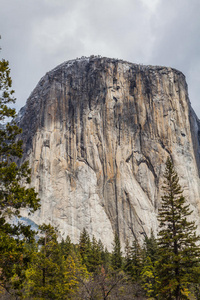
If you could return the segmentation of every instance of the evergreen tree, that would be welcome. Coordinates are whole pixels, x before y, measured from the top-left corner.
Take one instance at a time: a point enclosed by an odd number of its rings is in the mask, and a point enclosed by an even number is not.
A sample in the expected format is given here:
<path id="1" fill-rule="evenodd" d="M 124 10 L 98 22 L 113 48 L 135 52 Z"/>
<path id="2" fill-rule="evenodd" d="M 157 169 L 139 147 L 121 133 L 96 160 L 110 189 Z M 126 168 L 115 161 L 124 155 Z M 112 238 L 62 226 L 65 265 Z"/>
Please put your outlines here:
<path id="1" fill-rule="evenodd" d="M 32 258 L 32 261 L 26 273 L 26 281 L 24 287 L 25 295 L 25 299 L 71 299 L 72 296 L 76 294 L 81 280 L 84 280 L 88 275 L 86 267 L 82 265 L 81 258 L 79 254 L 77 256 L 72 246 L 69 253 L 66 258 L 62 252 L 61 245 L 57 242 L 58 231 L 50 225 L 45 225 L 40 226 L 40 233 L 42 236 L 38 242 L 38 246 Z"/>
<path id="2" fill-rule="evenodd" d="M 140 282 L 141 278 L 141 273 L 143 265 L 143 253 L 142 249 L 139 244 L 137 240 L 134 240 L 132 244 L 131 251 L 131 273 L 130 273 L 132 280 L 136 282 Z"/>
<path id="3" fill-rule="evenodd" d="M 146 258 L 148 257 L 150 258 L 153 265 L 158 261 L 158 246 L 157 241 L 152 230 L 151 229 L 151 233 L 150 237 L 146 236 L 145 236 L 143 248 L 144 250 L 144 254 Z"/>
<path id="4" fill-rule="evenodd" d="M 105 249 L 101 252 L 101 256 L 103 263 L 104 268 L 105 268 L 107 271 L 110 266 L 111 264 L 111 258 L 112 254 L 110 253 L 109 252 L 107 248 L 105 246 Z"/>
<path id="5" fill-rule="evenodd" d="M 196 233 L 196 227 L 194 221 L 189 221 L 188 218 L 192 213 L 187 204 L 180 185 L 179 184 L 179 179 L 172 162 L 170 158 L 168 158 L 166 164 L 166 169 L 164 175 L 164 182 L 163 189 L 164 195 L 162 196 L 161 207 L 159 211 L 158 219 L 160 223 L 160 230 L 158 236 L 159 253 L 158 270 L 160 282 L 159 293 L 162 299 L 188 299 L 189 292 L 188 287 L 195 277 L 194 273 L 199 261 L 199 248 L 196 243 L 200 240 Z"/>
<path id="6" fill-rule="evenodd" d="M 83 265 L 84 263 L 89 271 L 90 266 L 89 259 L 90 259 L 91 251 L 91 243 L 89 235 L 85 228 L 83 228 L 83 230 L 80 235 L 79 244 L 79 251 L 82 258 Z"/>
<path id="7" fill-rule="evenodd" d="M 78 299 L 77 294 L 78 288 L 79 290 L 80 285 L 84 280 L 88 280 L 89 275 L 87 271 L 86 266 L 81 264 L 81 258 L 79 254 L 77 256 L 74 251 L 73 253 L 72 251 L 72 256 L 70 253 L 68 256 L 65 263 L 65 270 L 63 278 L 63 283 L 61 287 L 62 288 L 61 299 Z M 75 298 L 72 297 L 74 294 Z"/>
<path id="8" fill-rule="evenodd" d="M 32 263 L 29 269 L 26 273 L 27 278 L 27 282 L 26 291 L 29 296 L 33 296 L 42 299 L 50 299 L 55 298 L 59 290 L 60 284 L 62 280 L 62 276 L 61 267 L 64 264 L 58 244 L 57 239 L 57 231 L 50 225 L 43 225 L 39 227 L 42 236 L 38 242 L 38 250 L 40 251 L 35 252 L 32 261 Z"/>
<path id="9" fill-rule="evenodd" d="M 109 263 L 110 259 L 110 255 L 107 250 L 106 247 L 104 250 L 104 246 L 101 240 L 99 239 L 98 243 L 98 247 L 100 252 L 101 257 L 101 261 L 105 268 L 106 268 Z"/>
<path id="10" fill-rule="evenodd" d="M 157 296 L 157 288 L 159 281 L 159 280 L 156 267 L 156 262 L 153 264 L 150 257 L 148 256 L 147 256 L 144 262 L 143 267 L 141 273 L 141 277 L 142 285 L 149 300 L 150 299 L 158 299 Z"/>
<path id="11" fill-rule="evenodd" d="M 113 250 L 111 258 L 111 264 L 114 270 L 117 270 L 121 268 L 122 266 L 122 257 L 121 246 L 119 236 L 117 233 L 115 233 L 113 246 Z"/>
<path id="12" fill-rule="evenodd" d="M 93 235 L 91 246 L 91 250 L 89 258 L 89 263 L 90 267 L 88 271 L 93 272 L 95 272 L 98 268 L 98 267 L 102 265 L 101 250 L 101 248 L 100 248 L 98 243 L 95 237 Z"/>
<path id="13" fill-rule="evenodd" d="M 125 246 L 125 260 L 124 269 L 127 274 L 131 275 L 132 271 L 132 263 L 131 250 L 131 246 L 129 245 L 129 241 L 127 238 Z"/>
<path id="14" fill-rule="evenodd" d="M 39 207 L 39 200 L 33 188 L 27 188 L 26 185 L 30 183 L 30 170 L 26 162 L 20 166 L 16 165 L 16 160 L 22 157 L 22 142 L 16 137 L 21 133 L 21 129 L 18 128 L 13 120 L 16 115 L 15 109 L 9 107 L 9 104 L 15 103 L 15 98 L 13 96 L 12 83 L 8 61 L 2 60 L 0 62 L 0 280 L 1 284 L 5 289 L 10 291 L 14 289 L 20 293 L 21 286 L 24 278 L 24 269 L 26 268 L 29 257 L 28 253 L 24 247 L 25 243 L 33 238 L 33 233 L 30 229 L 30 227 L 21 224 L 15 225 L 11 225 L 8 220 L 12 217 L 20 217 L 20 209 L 27 207 L 31 213 Z"/>
<path id="15" fill-rule="evenodd" d="M 30 170 L 28 167 L 28 163 L 26 162 L 20 166 L 17 166 L 15 160 L 22 157 L 22 141 L 17 139 L 17 135 L 21 133 L 21 129 L 17 127 L 13 119 L 16 115 L 15 109 L 8 107 L 8 104 L 16 101 L 12 96 L 14 91 L 11 88 L 12 81 L 10 77 L 10 71 L 8 62 L 3 59 L 0 63 L 0 183 L 1 181 L 0 190 L 0 207 L 1 217 L 6 216 L 19 215 L 20 209 L 25 207 L 30 208 L 30 211 L 35 211 L 39 206 L 38 200 L 33 188 L 25 188 L 25 184 L 29 184 L 31 180 L 30 175 Z M 12 118 L 12 123 L 8 122 L 7 124 L 3 123 Z"/>
<path id="16" fill-rule="evenodd" d="M 69 236 L 67 235 L 66 239 L 65 240 L 63 239 L 61 240 L 60 247 L 62 255 L 66 258 L 67 258 L 67 257 L 70 253 L 72 251 L 73 245 Z"/>
<path id="17" fill-rule="evenodd" d="M 66 299 L 71 291 L 76 288 L 78 284 L 78 280 L 75 276 L 75 263 L 71 255 L 68 255 L 67 260 L 62 254 L 60 246 L 57 240 L 58 235 L 58 231 L 50 225 L 45 225 L 39 226 L 41 237 L 38 242 L 38 246 L 37 250 L 34 254 L 29 268 L 26 272 L 26 276 L 25 293 L 28 299 L 32 298 L 35 299 Z"/>

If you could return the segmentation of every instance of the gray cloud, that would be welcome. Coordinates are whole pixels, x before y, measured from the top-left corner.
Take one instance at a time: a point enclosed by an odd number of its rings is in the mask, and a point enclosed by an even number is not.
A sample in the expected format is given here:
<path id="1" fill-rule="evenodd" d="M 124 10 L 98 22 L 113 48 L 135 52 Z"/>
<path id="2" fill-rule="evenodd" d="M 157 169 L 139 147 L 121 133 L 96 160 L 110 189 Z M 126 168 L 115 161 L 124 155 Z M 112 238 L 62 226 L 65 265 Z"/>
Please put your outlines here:
<path id="1" fill-rule="evenodd" d="M 156 12 L 156 16 L 154 20 L 153 29 L 155 36 L 153 50 L 150 61 L 155 64 L 167 65 L 179 69 L 186 75 L 189 91 L 190 99 L 197 114 L 200 116 L 200 103 L 199 99 L 200 87 L 200 78 L 198 74 L 200 70 L 200 18 L 199 20 L 200 2 L 197 0 L 188 1 L 188 0 L 175 1 L 169 0 L 167 1 L 160 1 Z"/>
<path id="2" fill-rule="evenodd" d="M 12 73 L 13 85 L 16 92 L 17 101 L 16 106 L 18 110 L 24 104 L 27 98 L 41 77 L 48 71 L 64 61 L 85 55 L 98 54 L 105 56 L 120 58 L 133 62 L 139 63 L 170 66 L 181 70 L 186 76 L 189 87 L 190 100 L 196 112 L 200 116 L 199 96 L 200 92 L 200 40 L 199 36 L 200 28 L 199 12 L 200 8 L 200 0 L 100 0 L 17 0 L 0 0 L 0 32 L 2 36 L 1 45 L 2 49 L 1 56 L 9 60 Z"/>

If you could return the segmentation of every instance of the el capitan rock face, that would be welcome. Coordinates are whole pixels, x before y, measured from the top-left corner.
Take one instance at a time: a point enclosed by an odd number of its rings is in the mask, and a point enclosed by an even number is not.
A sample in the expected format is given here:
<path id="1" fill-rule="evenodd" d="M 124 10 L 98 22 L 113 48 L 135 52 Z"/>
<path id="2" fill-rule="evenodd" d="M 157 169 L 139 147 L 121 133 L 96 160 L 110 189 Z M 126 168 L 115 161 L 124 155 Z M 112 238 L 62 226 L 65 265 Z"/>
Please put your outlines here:
<path id="1" fill-rule="evenodd" d="M 23 128 L 24 154 L 24 159 L 29 159 L 32 170 L 32 185 L 36 187 L 41 199 L 41 209 L 31 218 L 37 223 L 49 222 L 58 226 L 63 236 L 70 235 L 73 242 L 77 242 L 81 231 L 85 227 L 90 235 L 94 234 L 97 239 L 101 238 L 102 242 L 111 250 L 115 230 L 119 232 L 122 245 L 128 237 L 131 241 L 136 237 L 141 240 L 144 234 L 149 234 L 151 229 L 157 230 L 157 214 L 166 159 L 168 155 L 172 156 L 185 196 L 189 195 L 188 200 L 200 230 L 200 184 L 199 180 L 200 158 L 199 135 L 200 130 L 199 121 L 190 107 L 184 74 L 172 68 L 137 65 L 119 60 L 96 57 L 89 57 L 64 63 L 46 74 L 40 81 L 18 116 L 19 126 Z"/>

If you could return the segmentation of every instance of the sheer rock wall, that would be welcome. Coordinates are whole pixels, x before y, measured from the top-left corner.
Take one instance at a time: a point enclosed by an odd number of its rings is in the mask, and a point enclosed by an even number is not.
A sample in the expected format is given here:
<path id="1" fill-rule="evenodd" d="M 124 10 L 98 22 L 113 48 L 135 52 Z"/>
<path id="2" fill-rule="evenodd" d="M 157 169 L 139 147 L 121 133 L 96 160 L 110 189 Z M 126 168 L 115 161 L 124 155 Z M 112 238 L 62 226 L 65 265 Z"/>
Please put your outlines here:
<path id="1" fill-rule="evenodd" d="M 18 118 L 19 126 L 23 127 L 24 155 L 23 159 L 29 159 L 32 170 L 32 184 L 38 192 L 41 199 L 41 208 L 31 219 L 40 224 L 44 222 L 58 225 L 63 237 L 69 234 L 73 242 L 77 242 L 81 231 L 85 227 L 90 235 L 94 234 L 96 238 L 101 240 L 110 250 L 112 246 L 113 236 L 115 231 L 119 232 L 122 246 L 127 238 L 131 241 L 136 237 L 140 242 L 145 234 L 149 234 L 151 229 L 157 230 L 157 212 L 161 195 L 161 189 L 166 158 L 170 155 L 173 160 L 186 196 L 194 211 L 193 215 L 200 229 L 200 217 L 199 213 L 200 197 L 199 171 L 200 165 L 200 159 L 199 134 L 200 130 L 199 121 L 190 106 L 185 78 L 181 72 L 171 68 L 137 65 L 119 60 L 96 57 L 89 57 L 64 63 L 46 74 L 40 81 L 30 96 L 25 107 L 20 112 Z"/>

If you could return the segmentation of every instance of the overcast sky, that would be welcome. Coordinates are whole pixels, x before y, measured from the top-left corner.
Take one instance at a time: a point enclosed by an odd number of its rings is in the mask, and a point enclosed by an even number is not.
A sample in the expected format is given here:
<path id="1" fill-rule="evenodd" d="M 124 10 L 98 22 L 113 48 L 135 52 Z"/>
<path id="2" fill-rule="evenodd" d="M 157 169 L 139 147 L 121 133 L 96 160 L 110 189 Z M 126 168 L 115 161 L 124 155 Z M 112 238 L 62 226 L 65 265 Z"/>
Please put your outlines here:
<path id="1" fill-rule="evenodd" d="M 65 61 L 82 56 L 99 55 L 126 60 L 135 63 L 170 66 L 182 71 L 186 76 L 189 92 L 190 100 L 196 113 L 200 118 L 200 0 L 0 0 L 0 34 L 2 38 L 0 44 L 2 49 L 0 56 L 10 61 L 11 74 L 15 91 L 17 110 L 25 104 L 26 100 L 42 76 L 48 71 Z"/>

